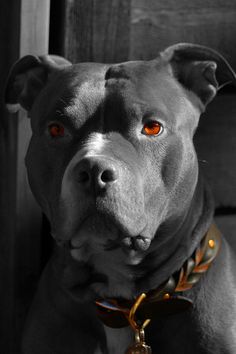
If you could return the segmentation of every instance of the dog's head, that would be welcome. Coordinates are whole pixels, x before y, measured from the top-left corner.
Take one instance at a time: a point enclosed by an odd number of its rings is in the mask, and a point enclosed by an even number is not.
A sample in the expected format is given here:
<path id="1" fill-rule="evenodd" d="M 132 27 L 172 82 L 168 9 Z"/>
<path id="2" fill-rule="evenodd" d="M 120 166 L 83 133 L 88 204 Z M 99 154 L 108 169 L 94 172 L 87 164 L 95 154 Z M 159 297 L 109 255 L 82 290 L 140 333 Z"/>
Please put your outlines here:
<path id="1" fill-rule="evenodd" d="M 155 247 L 172 237 L 183 222 L 191 205 L 198 179 L 198 164 L 192 140 L 201 113 L 216 94 L 217 90 L 226 83 L 235 81 L 235 75 L 226 60 L 217 53 L 207 48 L 189 44 L 179 44 L 168 48 L 154 60 L 129 62 L 114 65 L 87 63 L 72 65 L 63 58 L 51 56 L 39 57 L 27 56 L 19 60 L 14 66 L 9 77 L 6 92 L 6 102 L 10 111 L 17 111 L 20 105 L 26 109 L 31 120 L 32 136 L 26 158 L 27 170 L 32 191 L 51 223 L 52 234 L 59 243 L 70 243 L 70 255 L 81 267 L 85 264 L 96 270 L 96 274 L 102 275 L 101 279 L 96 278 L 90 285 L 100 295 L 130 296 L 133 273 L 128 271 L 128 267 L 140 264 L 147 255 L 155 239 Z M 167 253 L 159 255 L 162 262 L 169 257 Z M 171 240 L 174 248 L 177 241 Z"/>

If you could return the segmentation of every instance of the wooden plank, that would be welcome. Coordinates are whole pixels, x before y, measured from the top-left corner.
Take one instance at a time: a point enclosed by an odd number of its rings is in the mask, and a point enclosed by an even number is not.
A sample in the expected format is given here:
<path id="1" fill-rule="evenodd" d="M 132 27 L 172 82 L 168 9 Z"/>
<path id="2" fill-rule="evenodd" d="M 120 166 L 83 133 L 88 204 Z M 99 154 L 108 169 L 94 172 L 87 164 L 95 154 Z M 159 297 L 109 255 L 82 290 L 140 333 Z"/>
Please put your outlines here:
<path id="1" fill-rule="evenodd" d="M 20 335 L 26 312 L 40 270 L 41 258 L 40 252 L 41 234 L 41 213 L 31 193 L 28 185 L 24 163 L 24 157 L 31 134 L 30 123 L 23 111 L 14 116 L 7 114 L 3 107 L 0 107 L 4 124 L 1 129 L 0 160 L 4 168 L 0 173 L 0 220 L 3 227 L 0 244 L 0 256 L 3 267 L 0 271 L 0 299 L 1 303 L 0 340 L 1 353 L 19 353 Z M 0 17 L 4 26 L 4 37 L 1 42 L 1 53 L 6 52 L 5 67 L 1 67 L 2 77 L 6 79 L 6 74 L 15 60 L 28 53 L 39 54 L 47 53 L 49 24 L 49 0 L 22 0 L 18 2 L 5 0 L 1 3 L 5 10 Z M 6 296 L 3 291 L 6 290 Z"/>
<path id="2" fill-rule="evenodd" d="M 26 111 L 21 110 L 18 115 L 17 146 L 17 179 L 16 184 L 17 188 L 16 193 L 16 233 L 18 241 L 16 244 L 16 277 L 18 284 L 15 294 L 16 296 L 16 307 L 18 318 L 18 330 L 20 331 L 24 320 L 26 309 L 31 299 L 37 283 L 41 268 L 41 211 L 32 194 L 28 182 L 24 161 L 31 134 L 30 121 L 27 117 Z M 49 23 L 49 14 L 50 4 L 49 0 L 31 1 L 25 0 L 21 0 L 21 17 L 20 40 L 20 51 L 19 56 L 21 57 L 29 53 L 39 55 L 48 53 Z"/>
<path id="3" fill-rule="evenodd" d="M 130 15 L 130 0 L 104 0 L 98 1 L 90 0 L 86 1 L 78 0 L 72 0 L 68 2 L 64 1 L 64 5 L 63 18 L 61 22 L 63 26 L 63 32 L 61 53 L 73 62 L 89 61 L 108 62 L 118 62 L 127 60 L 129 52 L 129 37 Z"/>
<path id="4" fill-rule="evenodd" d="M 64 15 L 63 24 L 64 34 L 62 40 L 62 52 L 65 57 L 73 62 L 80 61 L 91 61 L 93 57 L 92 39 L 93 31 L 92 23 L 93 9 L 93 0 L 88 0 L 85 2 L 72 0 L 68 2 L 64 1 Z"/>
<path id="5" fill-rule="evenodd" d="M 103 62 L 108 62 L 112 63 L 125 61 L 128 60 L 129 50 L 130 14 L 130 0 L 103 0 L 94 2 L 94 18 L 93 41 L 93 46 L 94 50 L 93 55 L 93 60 Z"/>
<path id="6" fill-rule="evenodd" d="M 130 59 L 151 59 L 155 57 L 159 51 L 170 45 L 179 42 L 191 42 L 209 46 L 218 50 L 228 58 L 231 58 L 232 63 L 236 68 L 236 50 L 234 34 L 236 31 L 236 0 L 183 0 L 179 1 L 171 0 L 132 0 L 131 19 Z"/>
<path id="7" fill-rule="evenodd" d="M 20 332 L 24 319 L 26 310 L 36 285 L 38 277 L 40 272 L 41 258 L 40 248 L 41 244 L 41 212 L 32 195 L 27 181 L 26 170 L 24 166 L 24 160 L 27 148 L 31 136 L 30 121 L 27 119 L 25 111 L 21 111 L 18 115 L 17 164 L 17 200 L 16 211 L 17 225 L 16 233 L 21 242 L 16 245 L 16 249 L 17 256 L 16 261 L 18 265 L 16 277 L 18 281 L 18 285 L 16 293 L 17 309 L 19 332 Z M 49 0 L 33 1 L 21 0 L 21 22 L 20 45 L 20 57 L 28 53 L 35 54 L 46 54 L 48 50 L 49 22 Z"/>

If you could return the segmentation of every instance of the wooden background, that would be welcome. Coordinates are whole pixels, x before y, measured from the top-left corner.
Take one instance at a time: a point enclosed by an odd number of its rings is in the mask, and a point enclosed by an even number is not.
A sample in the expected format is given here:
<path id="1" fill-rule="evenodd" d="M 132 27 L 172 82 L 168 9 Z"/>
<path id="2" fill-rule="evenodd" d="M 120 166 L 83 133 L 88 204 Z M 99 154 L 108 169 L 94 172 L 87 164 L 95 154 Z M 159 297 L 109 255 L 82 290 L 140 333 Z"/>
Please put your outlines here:
<path id="1" fill-rule="evenodd" d="M 55 54 L 63 55 L 73 62 L 84 61 L 117 62 L 135 59 L 153 59 L 159 51 L 172 44 L 185 41 L 206 45 L 220 51 L 229 61 L 236 71 L 236 0 L 76 0 L 50 0 L 31 0 L 2 0 L 0 4 L 0 48 L 1 52 L 0 65 L 1 80 L 0 85 L 1 92 L 0 109 L 1 113 L 0 126 L 0 221 L 1 225 L 0 244 L 0 354 L 19 354 L 19 340 L 26 312 L 37 284 L 37 280 L 50 251 L 50 237 L 45 219 L 42 226 L 42 216 L 29 190 L 24 165 L 24 156 L 30 137 L 29 122 L 22 111 L 18 116 L 6 114 L 3 103 L 3 93 L 7 73 L 13 62 L 23 55 L 29 53 L 45 54 L 48 50 Z M 233 89 L 222 92 L 209 108 L 202 118 L 195 140 L 201 167 L 213 189 L 216 202 L 218 223 L 233 242 L 236 224 L 236 93 Z"/>

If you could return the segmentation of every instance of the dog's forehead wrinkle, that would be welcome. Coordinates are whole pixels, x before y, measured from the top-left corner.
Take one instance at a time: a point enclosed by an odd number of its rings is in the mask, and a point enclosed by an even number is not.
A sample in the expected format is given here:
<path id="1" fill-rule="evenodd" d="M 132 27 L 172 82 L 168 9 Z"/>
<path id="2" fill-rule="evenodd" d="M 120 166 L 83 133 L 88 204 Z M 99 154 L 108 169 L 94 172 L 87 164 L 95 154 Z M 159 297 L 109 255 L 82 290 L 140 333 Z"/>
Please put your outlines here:
<path id="1" fill-rule="evenodd" d="M 134 79 L 138 76 L 143 74 L 147 71 L 149 71 L 151 67 L 147 61 L 129 61 L 127 62 L 115 64 L 110 65 L 105 74 L 105 80 L 107 81 L 111 79 L 125 79 L 129 80 L 130 79 Z"/>
<path id="2" fill-rule="evenodd" d="M 90 116 L 95 112 L 102 103 L 104 99 L 105 95 L 105 90 L 104 85 L 102 80 L 98 81 L 91 79 L 92 80 L 85 81 L 74 90 L 73 98 L 71 99 L 69 104 L 64 109 L 65 113 L 69 115 L 74 117 L 78 116 L 80 110 L 85 111 Z"/>
<path id="3" fill-rule="evenodd" d="M 140 86 L 142 87 L 144 82 L 149 80 L 154 77 L 158 72 L 156 68 L 147 61 L 137 61 L 133 62 L 128 62 L 119 64 L 115 64 L 109 67 L 105 75 L 105 88 L 111 92 L 115 92 L 118 91 L 125 96 L 125 91 L 134 89 L 134 90 Z"/>
<path id="4" fill-rule="evenodd" d="M 171 114 L 173 115 L 173 110 L 178 114 L 179 106 L 179 97 L 184 95 L 184 91 L 182 91 L 182 87 L 176 83 L 174 78 L 170 75 L 166 76 L 165 70 L 158 71 L 154 70 L 146 73 L 135 79 L 138 83 L 137 85 L 133 83 L 132 76 L 129 80 L 125 80 L 118 78 L 114 79 L 110 79 L 109 85 L 106 88 L 107 94 L 106 96 L 107 102 L 119 101 L 124 106 L 128 103 L 127 107 L 124 107 L 131 112 L 144 113 L 154 111 L 160 112 L 160 114 L 167 117 Z"/>

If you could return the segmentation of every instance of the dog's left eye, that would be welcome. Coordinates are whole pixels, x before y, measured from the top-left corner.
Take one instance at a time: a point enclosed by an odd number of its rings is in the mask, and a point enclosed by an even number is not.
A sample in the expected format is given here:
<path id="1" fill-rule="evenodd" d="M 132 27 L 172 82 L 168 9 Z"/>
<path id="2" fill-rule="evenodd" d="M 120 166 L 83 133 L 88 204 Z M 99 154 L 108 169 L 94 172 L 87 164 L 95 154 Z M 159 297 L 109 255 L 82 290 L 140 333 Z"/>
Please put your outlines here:
<path id="1" fill-rule="evenodd" d="M 142 133 L 146 135 L 158 135 L 163 131 L 163 127 L 162 126 L 159 122 L 155 121 L 150 121 L 146 123 L 145 123 L 143 127 Z"/>
<path id="2" fill-rule="evenodd" d="M 50 124 L 48 128 L 49 130 L 50 135 L 52 138 L 59 137 L 63 137 L 65 133 L 65 129 L 63 125 L 58 123 L 54 123 Z"/>

